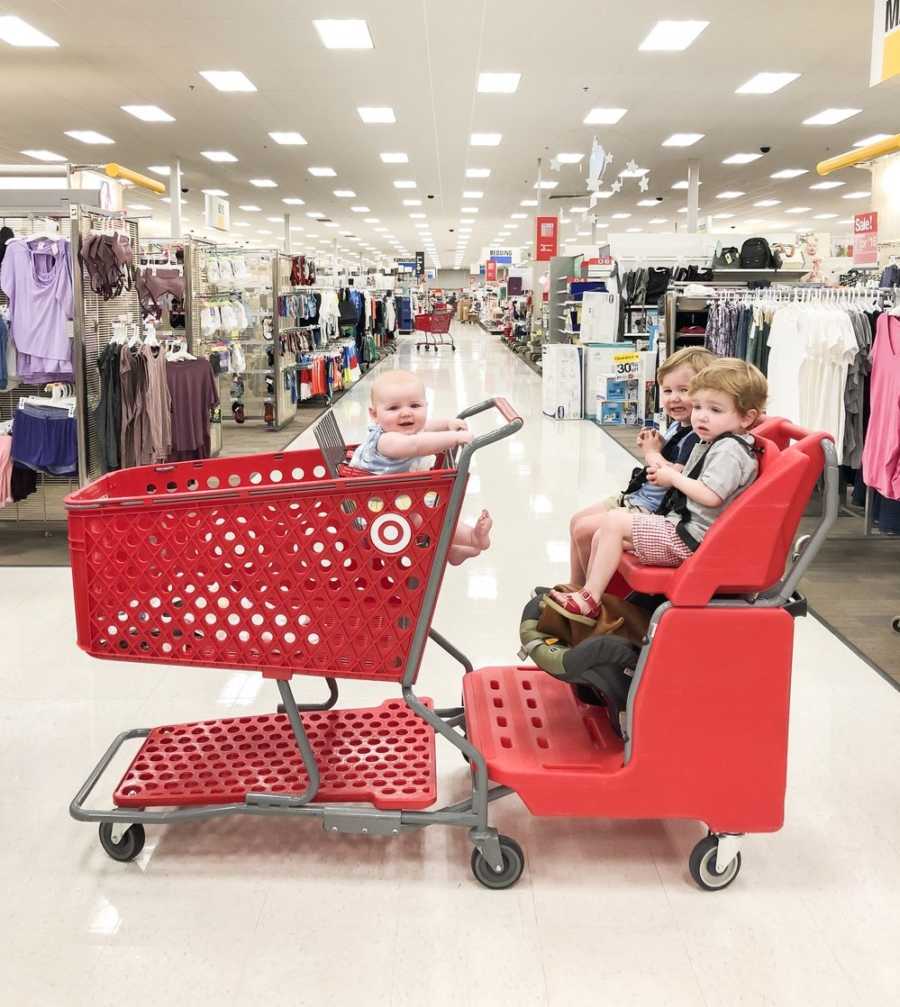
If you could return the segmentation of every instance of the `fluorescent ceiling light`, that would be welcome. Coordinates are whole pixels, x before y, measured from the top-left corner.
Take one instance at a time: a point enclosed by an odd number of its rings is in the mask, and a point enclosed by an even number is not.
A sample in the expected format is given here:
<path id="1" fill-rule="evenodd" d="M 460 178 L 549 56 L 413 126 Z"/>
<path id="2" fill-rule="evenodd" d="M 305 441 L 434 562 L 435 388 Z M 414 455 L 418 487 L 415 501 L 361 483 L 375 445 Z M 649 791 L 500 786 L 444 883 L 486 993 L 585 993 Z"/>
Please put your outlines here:
<path id="1" fill-rule="evenodd" d="M 842 198 L 850 200 L 867 198 L 872 195 L 870 191 L 857 191 L 846 194 Z"/>
<path id="2" fill-rule="evenodd" d="M 498 146 L 502 139 L 502 134 L 498 133 L 472 133 L 470 136 L 470 145 L 475 146 Z"/>
<path id="3" fill-rule="evenodd" d="M 199 71 L 200 75 L 206 79 L 209 83 L 217 89 L 224 92 L 255 92 L 257 88 L 242 71 L 230 70 L 226 71 Z"/>
<path id="4" fill-rule="evenodd" d="M 270 217 L 265 218 L 268 222 L 277 223 L 283 223 L 283 217 L 270 216 Z"/>
<path id="5" fill-rule="evenodd" d="M 34 159 L 45 162 L 63 162 L 68 161 L 66 157 L 47 150 L 38 149 L 36 150 L 22 150 L 21 153 Z"/>
<path id="6" fill-rule="evenodd" d="M 20 18 L 15 16 L 2 16 L 0 20 L 0 40 L 16 47 L 59 47 L 59 43 L 36 29 Z"/>
<path id="7" fill-rule="evenodd" d="M 742 165 L 754 162 L 762 157 L 762 154 L 746 153 L 737 153 L 723 160 L 721 164 L 728 165 Z"/>
<path id="8" fill-rule="evenodd" d="M 818 114 L 803 121 L 803 125 L 812 126 L 826 126 L 838 124 L 860 113 L 863 110 L 850 108 L 829 108 Z"/>
<path id="9" fill-rule="evenodd" d="M 645 199 L 638 202 L 636 206 L 643 207 L 655 207 L 657 204 L 657 200 L 653 199 Z"/>
<path id="10" fill-rule="evenodd" d="M 645 168 L 638 168 L 634 170 L 625 169 L 619 173 L 619 178 L 641 178 L 649 173 L 649 169 Z"/>
<path id="11" fill-rule="evenodd" d="M 322 166 L 315 166 L 308 169 L 309 173 L 315 177 L 335 177 L 336 173 L 333 168 Z"/>
<path id="12" fill-rule="evenodd" d="M 281 201 L 287 205 L 305 205 L 305 201 L 298 197 L 289 197 L 284 199 Z"/>
<path id="13" fill-rule="evenodd" d="M 809 212 L 812 209 L 809 207 L 805 207 L 802 206 L 798 207 L 794 207 L 783 211 L 788 214 L 801 214 Z"/>
<path id="14" fill-rule="evenodd" d="M 227 197 L 229 192 L 219 189 L 205 189 L 201 190 L 204 195 L 206 195 L 221 197 Z"/>
<path id="15" fill-rule="evenodd" d="M 245 204 L 239 206 L 239 210 L 246 212 L 261 212 L 261 208 L 259 206 L 252 204 Z"/>
<path id="16" fill-rule="evenodd" d="M 479 93 L 497 93 L 508 94 L 515 93 L 519 85 L 521 78 L 521 73 L 503 73 L 483 72 L 479 74 L 477 89 Z"/>
<path id="17" fill-rule="evenodd" d="M 368 206 L 359 205 L 357 206 L 352 206 L 351 211 L 355 213 L 367 213 L 371 212 Z"/>
<path id="18" fill-rule="evenodd" d="M 412 219 L 426 219 L 426 214 L 422 212 L 416 212 L 414 213 L 410 213 L 409 216 Z"/>
<path id="19" fill-rule="evenodd" d="M 323 226 L 330 228 L 336 228 L 339 226 L 338 223 L 334 222 L 326 222 Z"/>
<path id="20" fill-rule="evenodd" d="M 66 131 L 65 135 L 86 144 L 113 144 L 115 141 L 98 132 L 91 130 L 74 130 L 70 131 Z"/>
<path id="21" fill-rule="evenodd" d="M 148 170 L 163 177 L 169 177 L 171 172 L 171 167 L 167 165 L 154 165 L 148 166 Z"/>
<path id="22" fill-rule="evenodd" d="M 556 160 L 561 164 L 576 164 L 581 162 L 584 158 L 584 154 L 572 152 L 568 153 L 562 152 L 556 155 Z"/>
<path id="23" fill-rule="evenodd" d="M 467 199 L 482 199 L 484 194 L 483 191 L 477 190 L 467 190 L 462 193 L 462 198 Z"/>
<path id="24" fill-rule="evenodd" d="M 560 184 L 556 181 L 544 180 L 535 183 L 534 188 L 544 190 L 551 190 L 556 188 Z"/>
<path id="25" fill-rule="evenodd" d="M 888 134 L 880 133 L 868 137 L 853 144 L 853 147 L 860 148 L 879 143 L 885 140 L 892 139 L 894 134 Z"/>
<path id="26" fill-rule="evenodd" d="M 391 164 L 408 163 L 409 159 L 407 154 L 402 152 L 387 152 L 379 154 L 382 162 Z"/>
<path id="27" fill-rule="evenodd" d="M 265 235 L 269 235 L 273 233 L 271 230 L 267 229 L 258 229 L 256 233 Z"/>
<path id="28" fill-rule="evenodd" d="M 735 214 L 725 212 L 727 213 L 722 213 L 713 215 L 713 219 L 719 220 L 730 219 L 734 218 Z"/>
<path id="29" fill-rule="evenodd" d="M 730 190 L 718 194 L 716 198 L 728 200 L 733 199 L 739 198 L 745 195 L 743 191 Z"/>
<path id="30" fill-rule="evenodd" d="M 162 197 L 160 201 L 167 204 L 171 204 L 171 197 Z M 188 201 L 182 197 L 179 201 L 182 205 L 186 204 Z"/>
<path id="31" fill-rule="evenodd" d="M 123 105 L 120 109 L 145 122 L 175 122 L 174 118 L 156 105 Z"/>
<path id="32" fill-rule="evenodd" d="M 356 194 L 353 190 L 345 189 L 339 189 L 333 191 L 334 195 L 339 198 L 355 198 Z"/>
<path id="33" fill-rule="evenodd" d="M 524 213 L 511 213 L 511 219 L 527 219 L 528 215 Z M 578 212 L 577 210 L 572 212 Z"/>
<path id="34" fill-rule="evenodd" d="M 520 202 L 520 206 L 527 207 L 534 207 L 538 205 L 538 201 L 533 199 L 525 199 Z"/>
<path id="35" fill-rule="evenodd" d="M 272 140 L 281 145 L 306 145 L 307 141 L 299 132 L 287 131 L 283 132 L 277 131 L 273 131 L 268 134 Z"/>
<path id="36" fill-rule="evenodd" d="M 364 218 L 364 222 L 368 224 L 375 224 L 380 223 L 380 218 L 372 217 L 367 217 L 369 218 Z"/>
<path id="37" fill-rule="evenodd" d="M 467 207 L 461 207 L 461 212 L 465 214 L 476 214 L 479 212 L 479 208 L 475 207 Z"/>
<path id="38" fill-rule="evenodd" d="M 584 124 L 593 125 L 613 125 L 618 123 L 627 113 L 627 109 L 619 108 L 605 108 L 595 107 L 590 110 L 583 120 Z"/>
<path id="39" fill-rule="evenodd" d="M 612 219 L 621 220 L 628 219 L 632 216 L 631 213 L 626 213 L 616 213 L 612 215 Z"/>
<path id="40" fill-rule="evenodd" d="M 131 203 L 128 208 L 133 210 L 148 211 L 152 208 L 148 205 Z"/>
<path id="41" fill-rule="evenodd" d="M 739 87 L 734 93 L 748 95 L 764 95 L 775 93 L 799 78 L 801 74 L 793 73 L 780 73 L 764 72 L 758 74 Z"/>
<path id="42" fill-rule="evenodd" d="M 637 227 L 632 227 L 627 229 L 627 233 L 641 233 L 643 232 L 643 228 Z"/>
<path id="43" fill-rule="evenodd" d="M 329 49 L 370 49 L 375 48 L 366 21 L 361 19 L 314 19 L 313 23 L 324 46 Z"/>
<path id="44" fill-rule="evenodd" d="M 663 142 L 661 146 L 668 147 L 688 147 L 695 144 L 704 138 L 705 134 L 693 133 L 676 133 Z"/>
<path id="45" fill-rule="evenodd" d="M 584 206 L 571 206 L 568 212 L 574 214 L 579 214 L 588 212 L 588 207 Z M 519 215 L 523 218 L 527 215 L 524 214 Z M 511 216 L 515 217 L 518 215 L 514 214 Z"/>
<path id="46" fill-rule="evenodd" d="M 824 191 L 833 189 L 844 186 L 847 183 L 840 181 L 826 181 L 811 185 L 810 190 L 819 190 Z"/>
<path id="47" fill-rule="evenodd" d="M 689 187 L 689 182 L 686 180 L 682 180 L 672 185 L 672 190 L 687 190 Z"/>
<path id="48" fill-rule="evenodd" d="M 577 236 L 588 237 L 590 237 L 592 233 L 590 230 L 584 230 L 586 231 L 581 231 L 577 232 Z"/>
<path id="49" fill-rule="evenodd" d="M 638 48 L 642 51 L 684 51 L 695 41 L 708 25 L 709 21 L 689 20 L 682 21 L 662 20 L 657 23 Z"/>
<path id="50" fill-rule="evenodd" d="M 765 207 L 773 207 L 777 205 L 780 205 L 781 201 L 776 199 L 766 199 L 754 203 L 753 205 L 760 208 Z"/>
<path id="51" fill-rule="evenodd" d="M 612 190 L 600 190 L 595 193 L 596 196 L 601 199 L 607 199 L 612 197 L 616 193 Z"/>
<path id="52" fill-rule="evenodd" d="M 278 183 L 271 179 L 263 178 L 258 179 L 250 179 L 250 184 L 259 188 L 272 188 L 277 187 Z"/>
<path id="53" fill-rule="evenodd" d="M 416 189 L 416 182 L 412 180 L 396 180 L 392 183 L 396 189 Z"/>
<path id="54" fill-rule="evenodd" d="M 653 218 L 648 222 L 652 225 L 660 225 L 664 224 L 668 222 L 666 218 Z"/>
<path id="55" fill-rule="evenodd" d="M 213 162 L 220 163 L 235 163 L 239 160 L 233 155 L 226 151 L 219 151 L 214 150 L 210 151 L 201 151 L 202 156 Z"/>
<path id="56" fill-rule="evenodd" d="M 300 232 L 304 231 L 304 227 L 299 225 L 292 225 L 290 228 L 291 231 L 296 232 Z"/>
<path id="57" fill-rule="evenodd" d="M 815 215 L 813 219 L 820 220 L 824 220 L 833 219 L 837 218 L 838 214 L 832 213 L 824 213 Z"/>
<path id="58" fill-rule="evenodd" d="M 489 177 L 491 173 L 491 169 L 487 168 L 470 168 L 466 170 L 466 177 L 471 179 L 478 178 L 485 178 Z"/>
<path id="59" fill-rule="evenodd" d="M 367 124 L 391 124 L 397 122 L 393 108 L 389 107 L 358 107 L 357 111 L 361 120 Z"/>
<path id="60" fill-rule="evenodd" d="M 792 179 L 808 173 L 806 169 L 784 169 L 769 176 L 774 179 Z"/>

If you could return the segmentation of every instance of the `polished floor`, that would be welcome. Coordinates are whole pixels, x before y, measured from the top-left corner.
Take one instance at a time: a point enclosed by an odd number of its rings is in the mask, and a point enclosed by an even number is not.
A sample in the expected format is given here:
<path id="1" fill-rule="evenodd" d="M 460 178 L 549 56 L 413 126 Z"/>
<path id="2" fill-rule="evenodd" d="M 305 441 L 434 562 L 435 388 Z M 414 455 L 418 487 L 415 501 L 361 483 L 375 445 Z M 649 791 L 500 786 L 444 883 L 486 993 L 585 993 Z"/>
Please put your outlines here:
<path id="1" fill-rule="evenodd" d="M 897 1003 L 900 926 L 900 695 L 814 619 L 798 621 L 787 820 L 782 833 L 746 839 L 742 876 L 725 893 L 701 894 L 687 876 L 687 856 L 704 829 L 696 822 L 614 822 L 532 818 L 514 797 L 493 805 L 494 822 L 526 849 L 526 874 L 513 890 L 496 893 L 479 888 L 468 871 L 470 845 L 464 833 L 435 828 L 390 839 L 325 835 L 316 824 L 236 818 L 148 831 L 147 845 L 135 864 L 116 864 L 100 850 L 95 827 L 70 820 L 67 803 L 114 735 L 124 728 L 272 710 L 275 688 L 256 675 L 96 662 L 75 648 L 69 570 L 6 568 L 0 578 L 0 768 L 0 854 L 4 1003 L 15 1005 L 285 1004 L 486 1005 L 729 1005 L 877 1005 Z M 621 486 L 633 460 L 597 427 L 541 418 L 540 379 L 488 334 L 459 325 L 456 353 L 419 354 L 404 340 L 397 361 L 423 375 L 436 416 L 496 394 L 506 395 L 527 420 L 521 435 L 483 451 L 470 484 L 466 516 L 488 506 L 495 518 L 494 545 L 486 556 L 447 573 L 434 625 L 481 664 L 515 662 L 518 616 L 532 585 L 565 576 L 567 518 L 573 510 Z M 449 706 L 459 697 L 459 671 L 441 653 L 427 654 L 419 692 Z M 366 429 L 366 383 L 339 402 L 336 413 L 349 441 Z M 456 800 L 466 791 L 467 769 L 447 750 L 439 749 L 441 798 Z M 344 689 L 347 706 L 381 702 L 386 688 L 353 682 Z M 297 693 L 315 699 L 321 682 L 297 679 Z M 97 802 L 108 804 L 114 770 Z M 710 751 L 710 761 L 727 761 L 728 752 Z"/>

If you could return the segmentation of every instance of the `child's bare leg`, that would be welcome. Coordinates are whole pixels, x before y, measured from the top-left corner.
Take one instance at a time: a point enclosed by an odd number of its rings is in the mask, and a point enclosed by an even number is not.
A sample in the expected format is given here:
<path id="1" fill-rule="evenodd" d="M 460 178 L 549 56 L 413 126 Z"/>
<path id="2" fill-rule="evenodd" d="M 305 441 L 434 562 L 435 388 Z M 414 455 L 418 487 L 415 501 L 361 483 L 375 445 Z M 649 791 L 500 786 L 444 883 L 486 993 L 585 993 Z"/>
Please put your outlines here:
<path id="1" fill-rule="evenodd" d="M 492 519 L 487 511 L 484 509 L 473 527 L 461 523 L 457 525 L 452 544 L 448 553 L 448 559 L 451 565 L 459 565 L 466 560 L 478 555 L 490 547 L 490 533 L 492 526 Z"/>
<path id="2" fill-rule="evenodd" d="M 572 593 L 553 591 L 549 596 L 561 609 L 585 620 L 598 618 L 602 596 L 618 567 L 623 551 L 631 547 L 631 534 L 633 515 L 625 510 L 616 510 L 608 513 L 603 517 L 593 539 L 584 590 Z"/>

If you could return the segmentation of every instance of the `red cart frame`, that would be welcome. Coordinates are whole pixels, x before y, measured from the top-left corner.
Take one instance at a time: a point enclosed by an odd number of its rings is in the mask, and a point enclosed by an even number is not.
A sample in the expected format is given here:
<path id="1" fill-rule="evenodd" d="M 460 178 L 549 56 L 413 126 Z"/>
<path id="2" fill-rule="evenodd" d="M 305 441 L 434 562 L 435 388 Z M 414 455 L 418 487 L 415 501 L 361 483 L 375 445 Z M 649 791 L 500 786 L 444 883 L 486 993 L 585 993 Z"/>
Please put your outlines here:
<path id="1" fill-rule="evenodd" d="M 427 351 L 433 347 L 436 351 L 441 346 L 449 345 L 455 353 L 456 348 L 451 332 L 451 324 L 453 317 L 453 310 L 448 309 L 436 309 L 429 313 L 417 314 L 415 318 L 415 329 L 424 334 L 424 339 L 416 343 L 417 350 L 424 346 Z"/>

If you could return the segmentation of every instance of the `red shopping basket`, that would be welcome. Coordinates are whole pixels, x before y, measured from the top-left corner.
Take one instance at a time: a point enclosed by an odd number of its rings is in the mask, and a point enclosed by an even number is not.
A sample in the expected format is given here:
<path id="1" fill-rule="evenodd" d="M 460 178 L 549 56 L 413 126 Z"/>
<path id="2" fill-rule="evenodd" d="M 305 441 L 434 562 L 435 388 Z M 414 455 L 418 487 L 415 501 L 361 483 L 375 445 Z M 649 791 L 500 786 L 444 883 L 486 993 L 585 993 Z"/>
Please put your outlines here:
<path id="1" fill-rule="evenodd" d="M 66 497 L 79 646 L 93 656 L 121 660 L 260 670 L 269 677 L 286 679 L 295 674 L 391 681 L 402 680 L 456 472 L 451 469 L 349 480 L 329 479 L 319 450 L 206 460 L 117 471 Z"/>

